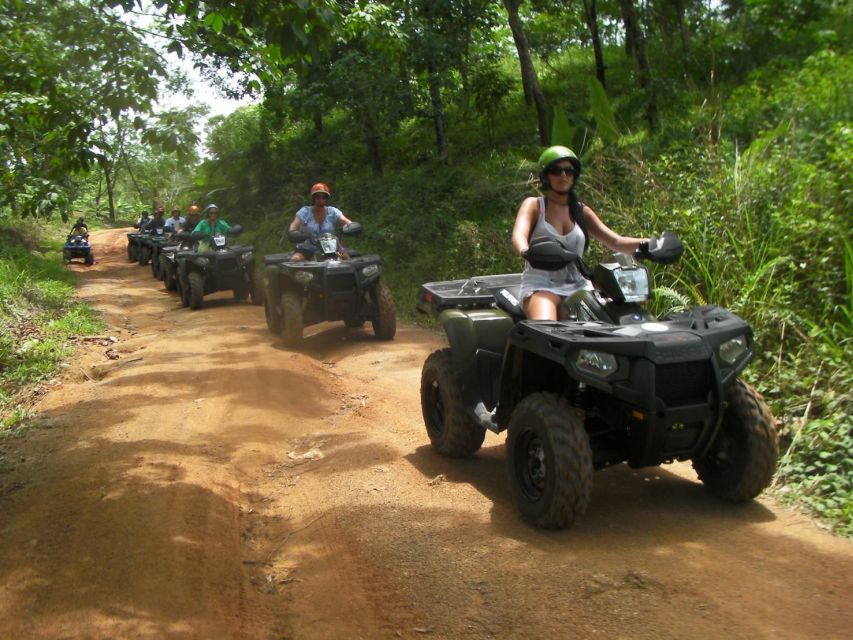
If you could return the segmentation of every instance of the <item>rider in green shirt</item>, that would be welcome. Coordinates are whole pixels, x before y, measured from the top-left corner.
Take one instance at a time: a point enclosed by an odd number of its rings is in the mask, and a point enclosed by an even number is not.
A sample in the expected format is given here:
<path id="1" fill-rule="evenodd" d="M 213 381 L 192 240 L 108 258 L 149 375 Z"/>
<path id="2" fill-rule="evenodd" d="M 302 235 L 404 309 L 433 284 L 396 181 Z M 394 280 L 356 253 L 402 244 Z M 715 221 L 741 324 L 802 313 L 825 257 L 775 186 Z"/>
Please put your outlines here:
<path id="1" fill-rule="evenodd" d="M 204 211 L 206 219 L 198 223 L 192 231 L 193 235 L 211 236 L 213 235 L 224 234 L 230 230 L 230 225 L 223 220 L 219 219 L 219 210 L 216 204 L 209 204 Z"/>

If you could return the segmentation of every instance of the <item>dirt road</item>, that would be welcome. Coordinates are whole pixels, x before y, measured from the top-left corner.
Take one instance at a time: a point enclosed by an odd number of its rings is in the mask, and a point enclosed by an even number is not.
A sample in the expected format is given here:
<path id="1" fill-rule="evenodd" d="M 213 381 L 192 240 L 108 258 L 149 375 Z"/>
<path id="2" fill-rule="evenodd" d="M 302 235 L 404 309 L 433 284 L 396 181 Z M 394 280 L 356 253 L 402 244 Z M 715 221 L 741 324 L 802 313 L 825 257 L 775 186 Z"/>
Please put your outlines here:
<path id="1" fill-rule="evenodd" d="M 0 637 L 15 638 L 849 638 L 853 624 L 853 546 L 765 499 L 736 508 L 707 497 L 688 465 L 637 471 L 621 466 L 597 473 L 590 510 L 573 529 L 561 532 L 536 531 L 520 521 L 511 502 L 504 472 L 503 437 L 489 434 L 481 452 L 469 461 L 444 460 L 429 449 L 420 414 L 418 391 L 421 365 L 430 351 L 442 344 L 440 335 L 404 326 L 392 343 L 375 342 L 370 332 L 332 325 L 311 329 L 301 352 L 290 351 L 266 331 L 262 310 L 220 293 L 207 299 L 201 312 L 186 311 L 145 269 L 127 263 L 122 230 L 93 234 L 99 263 L 82 273 L 80 296 L 100 308 L 119 342 L 93 346 L 42 399 L 28 437 L 0 443 L 13 468 L 0 475 Z"/>

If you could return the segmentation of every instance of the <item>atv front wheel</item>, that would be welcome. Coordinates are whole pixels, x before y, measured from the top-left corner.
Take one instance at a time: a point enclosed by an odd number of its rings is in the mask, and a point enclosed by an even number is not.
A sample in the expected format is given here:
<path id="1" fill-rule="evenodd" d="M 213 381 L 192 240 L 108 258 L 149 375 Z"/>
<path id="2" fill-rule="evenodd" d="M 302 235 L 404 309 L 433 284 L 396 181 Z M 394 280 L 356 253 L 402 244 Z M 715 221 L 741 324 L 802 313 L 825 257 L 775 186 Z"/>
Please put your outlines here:
<path id="1" fill-rule="evenodd" d="M 250 293 L 249 289 L 246 285 L 242 285 L 234 289 L 233 290 L 233 295 L 236 300 L 245 301 L 249 297 Z"/>
<path id="2" fill-rule="evenodd" d="M 137 260 L 136 249 L 135 245 L 129 242 L 127 246 L 127 254 L 129 262 L 134 262 Z"/>
<path id="3" fill-rule="evenodd" d="M 513 412 L 509 423 L 507 443 L 507 462 L 512 491 L 517 505 L 524 519 L 539 527 L 556 529 L 569 527 L 586 509 L 591 496 L 593 468 L 591 446 L 584 425 L 584 414 L 578 409 L 574 408 L 563 398 L 551 393 L 540 392 L 529 395 L 520 402 Z"/>
<path id="4" fill-rule="evenodd" d="M 191 271 L 188 275 L 189 292 L 188 293 L 189 307 L 193 310 L 197 310 L 201 308 L 203 304 L 204 288 L 204 280 L 201 274 L 195 271 Z"/>
<path id="5" fill-rule="evenodd" d="M 371 293 L 376 307 L 376 315 L 372 321 L 374 333 L 377 338 L 383 340 L 390 340 L 394 338 L 396 331 L 396 317 L 394 300 L 390 290 L 382 283 L 378 283 Z"/>
<path id="6" fill-rule="evenodd" d="M 84 264 L 88 266 L 92 266 L 93 265 L 95 261 L 94 256 L 94 251 L 90 250 L 84 259 Z"/>
<path id="7" fill-rule="evenodd" d="M 163 280 L 166 290 L 173 291 L 177 289 L 177 279 L 174 272 L 174 268 L 172 266 L 166 259 L 161 257 L 160 262 L 160 271 L 163 276 Z"/>
<path id="8" fill-rule="evenodd" d="M 154 278 L 159 280 L 162 279 L 160 267 L 159 255 L 156 260 L 152 254 L 151 261 L 151 267 L 152 275 Z"/>
<path id="9" fill-rule="evenodd" d="M 466 412 L 459 384 L 452 370 L 451 349 L 442 349 L 434 352 L 428 357 L 423 366 L 420 391 L 423 418 L 432 447 L 441 454 L 450 457 L 470 457 L 481 447 L 485 437 L 485 429 L 474 421 Z"/>
<path id="10" fill-rule="evenodd" d="M 264 301 L 264 307 L 266 323 L 269 331 L 276 334 L 280 333 L 282 329 L 282 312 L 280 306 L 277 306 L 273 300 L 270 297 L 266 297 Z"/>
<path id="11" fill-rule="evenodd" d="M 150 258 L 150 250 L 145 246 L 141 246 L 138 250 L 138 265 L 143 266 L 147 264 Z"/>
<path id="12" fill-rule="evenodd" d="M 738 380 L 727 390 L 725 398 L 727 405 L 717 439 L 718 447 L 703 458 L 693 461 L 693 466 L 706 489 L 714 496 L 735 503 L 751 500 L 761 493 L 771 482 L 778 459 L 778 441 L 770 411 L 760 394 L 745 382 Z"/>
<path id="13" fill-rule="evenodd" d="M 303 335 L 303 326 L 302 303 L 301 299 L 293 292 L 287 291 L 281 295 L 282 323 L 281 333 L 284 343 L 288 346 L 296 346 L 301 342 Z"/>

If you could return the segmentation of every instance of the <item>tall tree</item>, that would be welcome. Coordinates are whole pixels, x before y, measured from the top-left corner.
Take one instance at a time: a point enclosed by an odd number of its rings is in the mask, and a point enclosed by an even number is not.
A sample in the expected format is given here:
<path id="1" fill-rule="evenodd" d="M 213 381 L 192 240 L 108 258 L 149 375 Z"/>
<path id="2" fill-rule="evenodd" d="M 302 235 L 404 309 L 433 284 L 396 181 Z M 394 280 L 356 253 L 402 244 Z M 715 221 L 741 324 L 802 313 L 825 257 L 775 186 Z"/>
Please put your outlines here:
<path id="1" fill-rule="evenodd" d="M 588 26 L 593 47 L 597 77 L 602 86 L 606 88 L 606 79 L 605 75 L 606 67 L 604 61 L 601 40 L 598 27 L 597 6 L 597 0 L 582 0 L 586 24 Z"/>
<path id="2" fill-rule="evenodd" d="M 654 130 L 657 125 L 657 102 L 645 40 L 633 0 L 619 0 L 619 4 L 625 31 L 626 52 L 634 56 L 638 69 L 639 82 L 646 96 L 647 102 L 645 115 L 649 129 Z"/>
<path id="3" fill-rule="evenodd" d="M 144 113 L 150 110 L 165 70 L 156 52 L 149 47 L 113 12 L 94 3 L 66 0 L 51 2 L 19 0 L 0 4 L 0 30 L 5 35 L 0 50 L 0 183 L 0 203 L 23 215 L 36 215 L 67 210 L 68 200 L 63 187 L 74 173 L 89 170 L 99 158 L 93 137 L 98 128 L 126 113 Z M 144 119 L 133 119 L 131 125 L 141 130 L 147 126 Z"/>
<path id="4" fill-rule="evenodd" d="M 537 112 L 540 141 L 543 145 L 549 144 L 550 138 L 548 127 L 548 112 L 546 99 L 539 83 L 535 67 L 533 63 L 529 45 L 523 27 L 518 10 L 524 0 L 501 0 L 507 12 L 510 27 L 516 47 L 520 66 L 525 99 L 527 104 L 534 103 Z"/>

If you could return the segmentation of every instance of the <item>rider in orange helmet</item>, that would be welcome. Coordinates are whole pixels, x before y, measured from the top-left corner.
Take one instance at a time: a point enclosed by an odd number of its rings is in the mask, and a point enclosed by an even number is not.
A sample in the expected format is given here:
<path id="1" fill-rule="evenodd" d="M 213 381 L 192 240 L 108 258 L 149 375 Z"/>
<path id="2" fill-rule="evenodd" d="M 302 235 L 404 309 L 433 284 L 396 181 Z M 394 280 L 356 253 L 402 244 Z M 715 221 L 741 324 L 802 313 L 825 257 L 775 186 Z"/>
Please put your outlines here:
<path id="1" fill-rule="evenodd" d="M 345 216 L 342 211 L 328 204 L 330 193 L 329 187 L 325 183 L 317 182 L 311 188 L 312 204 L 304 206 L 298 210 L 288 230 L 304 229 L 310 234 L 310 238 L 299 243 L 291 259 L 295 261 L 311 260 L 317 250 L 316 237 L 323 233 L 336 233 L 336 225 L 346 225 L 353 222 Z"/>

